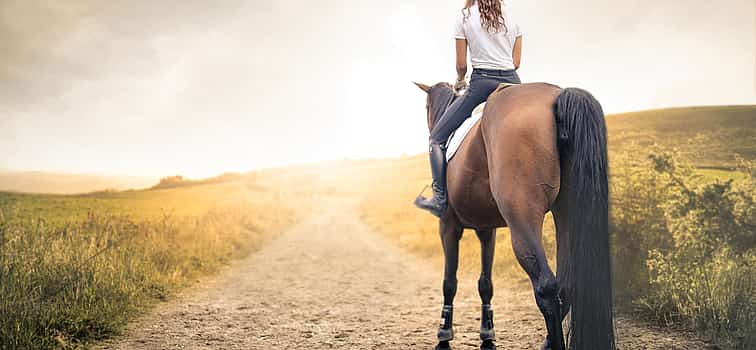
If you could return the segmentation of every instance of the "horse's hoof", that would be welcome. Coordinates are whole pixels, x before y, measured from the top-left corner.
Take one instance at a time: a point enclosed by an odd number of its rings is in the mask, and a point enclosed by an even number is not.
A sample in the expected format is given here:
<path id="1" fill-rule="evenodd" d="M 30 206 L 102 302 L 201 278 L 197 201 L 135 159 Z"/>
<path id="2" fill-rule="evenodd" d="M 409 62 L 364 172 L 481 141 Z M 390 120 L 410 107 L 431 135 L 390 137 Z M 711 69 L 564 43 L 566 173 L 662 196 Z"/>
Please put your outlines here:
<path id="1" fill-rule="evenodd" d="M 496 350 L 496 344 L 493 342 L 495 341 L 488 339 L 490 340 L 485 340 L 481 343 L 480 348 L 482 350 Z"/>
<path id="2" fill-rule="evenodd" d="M 449 341 L 440 341 L 436 346 L 434 349 L 437 350 L 452 350 Z"/>

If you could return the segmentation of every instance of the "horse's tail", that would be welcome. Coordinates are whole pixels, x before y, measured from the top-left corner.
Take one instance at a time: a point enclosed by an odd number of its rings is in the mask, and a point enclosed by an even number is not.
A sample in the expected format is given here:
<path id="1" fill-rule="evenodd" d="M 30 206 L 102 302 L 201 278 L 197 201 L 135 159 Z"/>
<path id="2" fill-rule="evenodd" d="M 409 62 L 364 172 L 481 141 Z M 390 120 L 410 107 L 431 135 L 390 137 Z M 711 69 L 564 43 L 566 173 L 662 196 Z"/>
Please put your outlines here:
<path id="1" fill-rule="evenodd" d="M 568 232 L 568 257 L 566 283 L 567 300 L 571 305 L 569 348 L 579 350 L 612 350 L 616 349 L 613 319 L 612 286 L 608 223 L 608 172 L 606 126 L 602 106 L 589 92 L 580 89 L 568 88 L 561 91 L 555 101 L 555 113 L 557 125 L 558 145 L 561 161 L 561 174 L 567 195 L 569 223 Z"/>

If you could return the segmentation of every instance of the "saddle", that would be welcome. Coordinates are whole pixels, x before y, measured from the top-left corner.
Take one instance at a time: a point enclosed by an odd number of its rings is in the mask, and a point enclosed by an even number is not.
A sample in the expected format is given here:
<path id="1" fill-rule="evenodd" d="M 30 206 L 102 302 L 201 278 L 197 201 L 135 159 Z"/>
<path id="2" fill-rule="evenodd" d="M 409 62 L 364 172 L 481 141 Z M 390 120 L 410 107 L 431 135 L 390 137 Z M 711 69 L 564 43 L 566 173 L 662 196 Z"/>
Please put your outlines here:
<path id="1" fill-rule="evenodd" d="M 470 117 L 465 120 L 450 136 L 446 144 L 446 159 L 448 163 L 451 160 L 469 132 L 476 123 L 478 123 L 482 116 L 484 108 L 486 103 L 484 102 L 474 109 Z M 519 84 L 505 83 L 501 83 L 494 91 L 492 94 L 500 91 L 511 86 L 517 85 Z"/>

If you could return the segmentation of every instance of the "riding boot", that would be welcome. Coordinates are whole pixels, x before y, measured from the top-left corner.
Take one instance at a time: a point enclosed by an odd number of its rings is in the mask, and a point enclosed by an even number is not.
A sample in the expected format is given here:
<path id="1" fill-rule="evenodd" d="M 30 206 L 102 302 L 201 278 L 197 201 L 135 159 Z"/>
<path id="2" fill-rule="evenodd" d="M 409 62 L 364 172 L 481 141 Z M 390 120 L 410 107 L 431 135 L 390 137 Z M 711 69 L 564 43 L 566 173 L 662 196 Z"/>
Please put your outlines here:
<path id="1" fill-rule="evenodd" d="M 428 199 L 420 195 L 415 199 L 415 205 L 420 208 L 430 211 L 434 215 L 441 218 L 447 207 L 446 174 L 446 159 L 445 150 L 442 145 L 435 143 L 431 143 L 429 155 L 432 175 L 433 179 L 432 186 L 433 194 L 433 198 Z"/>

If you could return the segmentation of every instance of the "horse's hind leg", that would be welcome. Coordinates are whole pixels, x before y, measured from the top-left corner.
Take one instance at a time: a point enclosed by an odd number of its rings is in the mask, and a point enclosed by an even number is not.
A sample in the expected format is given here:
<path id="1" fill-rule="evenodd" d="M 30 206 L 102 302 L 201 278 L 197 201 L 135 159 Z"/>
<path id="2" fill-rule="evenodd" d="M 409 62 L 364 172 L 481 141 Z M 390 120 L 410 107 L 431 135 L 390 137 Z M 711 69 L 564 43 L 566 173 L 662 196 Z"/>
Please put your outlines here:
<path id="1" fill-rule="evenodd" d="M 568 298 L 568 291 L 567 274 L 568 264 L 567 257 L 569 256 L 568 245 L 569 234 L 568 229 L 569 224 L 564 196 L 560 196 L 555 206 L 552 210 L 556 232 L 557 254 L 557 278 L 559 286 L 560 310 L 561 308 L 560 322 L 562 322 L 570 310 L 570 302 Z M 553 349 L 547 336 L 541 349 L 546 350 Z"/>
<path id="2" fill-rule="evenodd" d="M 459 246 L 459 240 L 461 239 L 463 228 L 455 216 L 448 211 L 440 222 L 440 233 L 445 259 L 445 263 L 443 287 L 444 304 L 443 306 L 440 325 L 437 334 L 439 343 L 435 349 L 450 349 L 449 341 L 453 340 L 453 302 L 457 289 L 457 282 L 456 275 L 458 266 Z"/>
<path id="3" fill-rule="evenodd" d="M 492 272 L 492 268 L 495 249 L 495 244 L 496 238 L 495 233 L 495 229 L 490 229 L 486 230 L 475 230 L 481 244 L 481 274 L 478 283 L 478 288 L 482 303 L 481 312 L 481 320 L 480 337 L 482 342 L 481 349 L 488 350 L 496 349 L 493 318 L 493 312 L 491 306 L 491 300 L 493 295 Z"/>
<path id="4" fill-rule="evenodd" d="M 534 291 L 536 302 L 545 319 L 548 333 L 547 337 L 552 350 L 564 350 L 563 334 L 561 322 L 562 318 L 559 297 L 559 286 L 556 278 L 548 264 L 542 243 L 543 211 L 530 209 L 519 211 L 515 209 L 508 212 L 505 218 L 510 227 L 512 244 L 517 260 L 530 278 Z M 523 205 L 523 201 L 518 201 L 519 205 Z"/>

